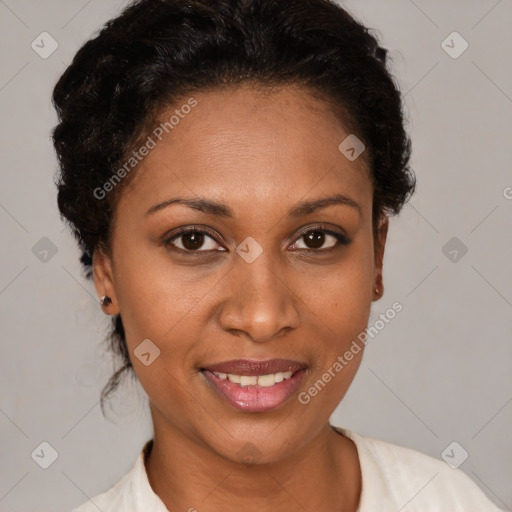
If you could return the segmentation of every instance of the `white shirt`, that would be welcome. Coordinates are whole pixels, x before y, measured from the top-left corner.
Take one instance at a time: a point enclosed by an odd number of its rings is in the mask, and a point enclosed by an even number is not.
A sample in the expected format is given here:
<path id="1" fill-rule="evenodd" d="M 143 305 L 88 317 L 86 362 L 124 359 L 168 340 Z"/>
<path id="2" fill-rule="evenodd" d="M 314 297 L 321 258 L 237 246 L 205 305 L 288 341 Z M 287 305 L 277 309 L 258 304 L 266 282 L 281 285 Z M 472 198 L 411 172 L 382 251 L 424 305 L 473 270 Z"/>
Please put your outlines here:
<path id="1" fill-rule="evenodd" d="M 446 463 L 414 450 L 360 435 L 354 432 L 338 427 L 332 427 L 353 441 L 357 448 L 362 474 L 362 490 L 358 512 L 500 512 L 499 508 L 491 502 L 473 481 L 461 469 L 453 469 Z M 145 454 L 153 440 L 149 440 L 144 446 L 132 469 L 109 490 L 93 498 L 71 512 L 163 512 L 169 512 L 161 500 L 152 489 L 149 483 L 144 462 Z"/>

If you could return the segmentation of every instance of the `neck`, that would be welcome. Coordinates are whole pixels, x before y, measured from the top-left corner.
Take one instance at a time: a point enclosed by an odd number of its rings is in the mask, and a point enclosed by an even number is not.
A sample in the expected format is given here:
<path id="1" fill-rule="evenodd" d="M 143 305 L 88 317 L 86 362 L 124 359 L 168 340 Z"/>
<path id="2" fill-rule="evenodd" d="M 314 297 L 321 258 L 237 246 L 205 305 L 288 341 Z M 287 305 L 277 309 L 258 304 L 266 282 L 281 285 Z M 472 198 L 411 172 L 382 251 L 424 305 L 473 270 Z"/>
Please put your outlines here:
<path id="1" fill-rule="evenodd" d="M 156 428 L 160 423 L 155 421 L 155 432 L 152 449 L 146 460 L 146 469 L 151 487 L 169 510 L 234 511 L 244 510 L 249 505 L 261 512 L 280 510 L 313 510 L 356 511 L 361 490 L 360 467 L 356 448 L 352 441 L 333 430 L 327 423 L 312 441 L 289 457 L 272 463 L 247 465 L 226 459 L 199 442 L 189 437 L 179 430 L 171 428 Z"/>

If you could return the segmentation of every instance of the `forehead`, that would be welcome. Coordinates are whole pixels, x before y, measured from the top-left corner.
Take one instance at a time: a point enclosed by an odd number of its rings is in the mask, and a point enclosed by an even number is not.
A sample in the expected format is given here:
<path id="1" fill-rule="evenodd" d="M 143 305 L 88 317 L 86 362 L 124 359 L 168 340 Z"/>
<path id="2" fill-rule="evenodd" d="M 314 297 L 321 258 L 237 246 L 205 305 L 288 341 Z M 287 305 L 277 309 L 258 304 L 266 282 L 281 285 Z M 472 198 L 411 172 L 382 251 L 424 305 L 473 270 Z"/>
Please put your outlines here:
<path id="1" fill-rule="evenodd" d="M 186 97 L 161 112 L 155 127 L 162 126 L 172 118 L 172 124 L 167 124 L 168 133 L 164 130 L 160 140 L 150 131 L 156 145 L 141 162 L 123 195 L 129 198 L 131 207 L 143 208 L 177 195 L 204 196 L 229 203 L 233 209 L 242 211 L 247 205 L 278 206 L 286 197 L 295 200 L 324 192 L 338 192 L 359 197 L 360 202 L 371 199 L 372 187 L 364 155 L 352 162 L 337 148 L 351 133 L 329 104 L 315 97 L 309 90 L 294 85 L 272 90 L 240 85 L 236 88 L 194 93 L 193 98 L 196 103 L 192 109 L 179 107 L 190 103 L 190 97 Z"/>

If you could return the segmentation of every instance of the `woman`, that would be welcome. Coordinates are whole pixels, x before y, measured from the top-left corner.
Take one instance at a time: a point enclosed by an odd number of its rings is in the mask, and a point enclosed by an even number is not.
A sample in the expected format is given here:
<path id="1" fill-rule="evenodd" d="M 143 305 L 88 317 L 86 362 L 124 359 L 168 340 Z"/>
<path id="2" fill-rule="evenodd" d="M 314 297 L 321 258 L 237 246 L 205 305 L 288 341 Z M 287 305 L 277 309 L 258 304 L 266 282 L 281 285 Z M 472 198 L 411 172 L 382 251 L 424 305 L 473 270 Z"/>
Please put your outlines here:
<path id="1" fill-rule="evenodd" d="M 81 49 L 56 86 L 53 99 L 60 119 L 53 136 L 60 165 L 58 204 L 83 250 L 82 263 L 95 285 L 103 311 L 113 319 L 111 347 L 124 361 L 101 394 L 104 401 L 127 372 L 136 375 L 148 396 L 154 431 L 130 472 L 112 488 L 79 507 L 77 511 L 253 510 L 426 511 L 498 510 L 464 473 L 418 452 L 361 436 L 328 423 L 331 415 L 349 387 L 361 362 L 371 304 L 383 295 L 382 267 L 389 217 L 398 213 L 414 190 L 414 176 L 408 165 L 411 145 L 404 128 L 400 94 L 386 66 L 386 53 L 369 31 L 338 6 L 326 0 L 142 0 L 132 4 Z"/>

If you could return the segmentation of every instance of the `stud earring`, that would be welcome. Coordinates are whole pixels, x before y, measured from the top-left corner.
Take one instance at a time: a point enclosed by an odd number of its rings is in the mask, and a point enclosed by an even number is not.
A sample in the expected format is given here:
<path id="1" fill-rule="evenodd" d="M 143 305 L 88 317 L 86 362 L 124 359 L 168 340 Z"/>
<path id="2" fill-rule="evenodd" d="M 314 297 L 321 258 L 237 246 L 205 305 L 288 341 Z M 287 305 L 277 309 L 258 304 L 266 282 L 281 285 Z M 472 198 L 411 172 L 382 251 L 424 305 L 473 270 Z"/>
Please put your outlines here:
<path id="1" fill-rule="evenodd" d="M 101 306 L 107 306 L 112 303 L 112 299 L 109 296 L 105 295 L 99 301 Z"/>

